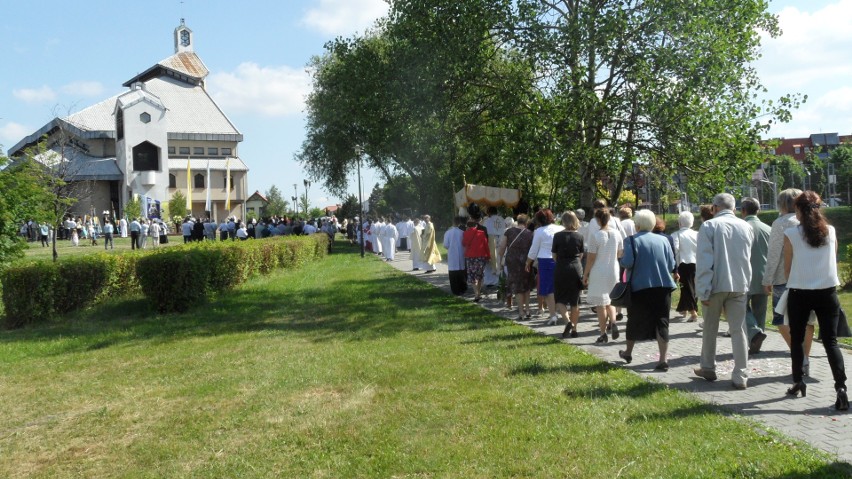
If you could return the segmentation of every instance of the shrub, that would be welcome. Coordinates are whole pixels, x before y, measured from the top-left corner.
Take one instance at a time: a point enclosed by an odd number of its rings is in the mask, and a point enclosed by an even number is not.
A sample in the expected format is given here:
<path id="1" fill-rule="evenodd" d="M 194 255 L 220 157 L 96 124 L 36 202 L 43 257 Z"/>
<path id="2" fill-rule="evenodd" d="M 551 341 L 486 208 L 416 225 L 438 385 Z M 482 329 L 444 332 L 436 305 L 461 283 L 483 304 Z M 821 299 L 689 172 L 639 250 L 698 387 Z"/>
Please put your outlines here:
<path id="1" fill-rule="evenodd" d="M 258 273 L 266 274 L 277 268 L 295 268 L 326 254 L 328 237 L 324 235 L 313 235 L 309 237 L 278 237 L 261 240 L 196 243 L 177 247 L 141 257 L 137 265 L 137 272 L 143 293 L 157 305 L 158 312 L 181 312 L 206 299 L 209 294 L 230 289 L 243 283 Z M 169 271 L 167 282 L 161 276 L 163 271 Z"/>
<path id="2" fill-rule="evenodd" d="M 11 267 L 3 271 L 2 276 L 3 291 L 2 295 L 5 308 L 5 327 L 14 328 L 48 319 L 54 315 L 54 288 L 58 278 L 58 270 L 52 263 L 42 262 L 23 266 Z"/>
<path id="3" fill-rule="evenodd" d="M 183 312 L 207 298 L 209 294 L 230 289 L 246 281 L 257 273 L 267 274 L 277 268 L 295 268 L 326 254 L 328 238 L 325 234 L 297 237 L 279 237 L 261 240 L 192 243 L 146 253 L 140 252 L 117 255 L 103 253 L 66 259 L 58 263 L 38 262 L 7 269 L 0 275 L 7 327 L 15 327 L 46 320 L 57 314 L 63 314 L 100 303 L 108 298 L 127 297 L 141 292 L 155 304 L 158 312 Z"/>
<path id="4" fill-rule="evenodd" d="M 158 312 L 183 312 L 206 298 L 209 287 L 209 279 L 213 270 L 210 266 L 215 263 L 215 256 L 211 251 L 200 248 L 193 249 L 182 247 L 175 247 L 144 256 L 136 263 L 136 271 L 143 294 L 155 305 Z"/>

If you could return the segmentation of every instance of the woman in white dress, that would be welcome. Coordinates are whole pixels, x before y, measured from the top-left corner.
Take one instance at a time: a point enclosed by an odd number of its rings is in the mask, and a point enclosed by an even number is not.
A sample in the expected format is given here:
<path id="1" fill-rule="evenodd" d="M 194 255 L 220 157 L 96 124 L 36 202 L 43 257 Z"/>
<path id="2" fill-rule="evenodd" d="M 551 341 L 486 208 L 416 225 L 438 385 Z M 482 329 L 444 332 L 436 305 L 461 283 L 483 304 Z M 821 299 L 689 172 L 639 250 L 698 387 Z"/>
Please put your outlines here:
<path id="1" fill-rule="evenodd" d="M 623 255 L 623 239 L 620 232 L 610 225 L 610 214 L 608 208 L 600 208 L 595 211 L 595 217 L 600 225 L 600 230 L 589 236 L 588 250 L 583 281 L 588 288 L 587 297 L 587 302 L 596 308 L 601 336 L 595 342 L 599 344 L 608 342 L 606 328 L 608 321 L 611 325 L 612 339 L 618 339 L 619 333 L 615 320 L 616 310 L 611 304 L 609 293 L 618 281 L 619 268 L 618 259 Z"/>

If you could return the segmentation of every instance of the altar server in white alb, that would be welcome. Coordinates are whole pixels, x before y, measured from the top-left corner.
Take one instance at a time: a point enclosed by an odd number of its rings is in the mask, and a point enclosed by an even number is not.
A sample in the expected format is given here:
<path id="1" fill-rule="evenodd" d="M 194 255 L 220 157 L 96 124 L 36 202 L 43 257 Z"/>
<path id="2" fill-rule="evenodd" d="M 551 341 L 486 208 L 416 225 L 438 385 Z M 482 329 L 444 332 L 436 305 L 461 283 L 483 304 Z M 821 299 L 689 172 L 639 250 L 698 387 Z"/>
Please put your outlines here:
<path id="1" fill-rule="evenodd" d="M 465 293 L 467 289 L 465 266 L 464 249 L 462 242 L 463 236 L 462 226 L 465 222 L 464 218 L 457 216 L 454 220 L 454 225 L 449 228 L 444 235 L 443 244 L 447 251 L 448 265 L 448 269 L 451 291 L 455 295 L 460 295 Z"/>
<path id="2" fill-rule="evenodd" d="M 506 229 L 504 218 L 498 212 L 497 207 L 491 206 L 486 210 L 488 215 L 483 224 L 487 231 L 488 239 L 488 244 L 491 255 L 489 266 L 486 268 L 483 283 L 487 286 L 496 286 L 499 282 L 499 268 L 496 251 L 499 242 Z"/>
<path id="3" fill-rule="evenodd" d="M 383 234 L 384 242 L 383 246 L 385 259 L 387 261 L 393 261 L 395 256 L 396 247 L 396 243 L 399 237 L 396 226 L 389 220 L 383 228 Z"/>
<path id="4" fill-rule="evenodd" d="M 419 218 L 415 218 L 413 221 L 413 226 L 409 238 L 410 242 L 412 266 L 412 271 L 419 271 L 423 265 L 422 258 L 422 249 L 421 236 L 423 229 L 423 227 Z"/>
<path id="5" fill-rule="evenodd" d="M 408 227 L 408 223 L 406 218 L 401 218 L 399 222 L 396 225 L 398 235 L 397 244 L 397 250 L 404 251 L 408 251 L 408 238 L 409 234 Z"/>

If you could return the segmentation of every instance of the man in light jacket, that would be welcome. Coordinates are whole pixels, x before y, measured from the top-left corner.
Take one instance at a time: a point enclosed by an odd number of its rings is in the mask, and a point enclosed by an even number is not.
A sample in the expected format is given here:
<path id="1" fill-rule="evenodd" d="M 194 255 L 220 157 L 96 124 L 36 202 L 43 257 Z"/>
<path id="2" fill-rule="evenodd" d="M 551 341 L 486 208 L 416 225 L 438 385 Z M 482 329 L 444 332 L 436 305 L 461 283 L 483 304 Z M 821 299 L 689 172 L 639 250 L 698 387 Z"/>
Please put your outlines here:
<path id="1" fill-rule="evenodd" d="M 696 293 L 704 308 L 704 323 L 700 367 L 693 370 L 696 375 L 710 381 L 717 380 L 715 369 L 716 343 L 720 317 L 723 310 L 729 323 L 735 367 L 732 372 L 732 386 L 737 389 L 746 389 L 748 377 L 748 345 L 745 320 L 747 299 L 752 275 L 750 257 L 754 234 L 751 226 L 734 214 L 735 198 L 726 192 L 714 196 L 712 208 L 715 217 L 703 223 L 699 231 L 696 271 Z"/>

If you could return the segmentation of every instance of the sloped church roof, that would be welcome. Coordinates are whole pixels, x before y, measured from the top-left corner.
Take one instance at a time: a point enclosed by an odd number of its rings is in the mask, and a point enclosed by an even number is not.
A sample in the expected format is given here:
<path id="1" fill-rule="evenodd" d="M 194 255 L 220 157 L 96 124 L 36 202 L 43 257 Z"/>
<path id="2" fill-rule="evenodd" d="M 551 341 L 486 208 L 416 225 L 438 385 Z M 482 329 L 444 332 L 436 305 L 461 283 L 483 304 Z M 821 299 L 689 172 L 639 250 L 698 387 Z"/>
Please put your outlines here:
<path id="1" fill-rule="evenodd" d="M 234 141 L 243 141 L 243 136 L 214 101 L 205 88 L 204 79 L 210 72 L 196 53 L 190 49 L 184 49 L 161 61 L 124 83 L 124 87 L 131 87 L 138 82 L 143 83 L 145 90 L 158 98 L 166 109 L 169 120 L 168 140 Z M 89 139 L 101 138 L 116 139 L 114 110 L 120 93 L 65 117 L 55 118 L 35 132 L 21 140 L 8 151 L 10 156 L 20 153 L 24 148 L 36 144 L 43 136 L 61 128 L 80 138 Z"/>

